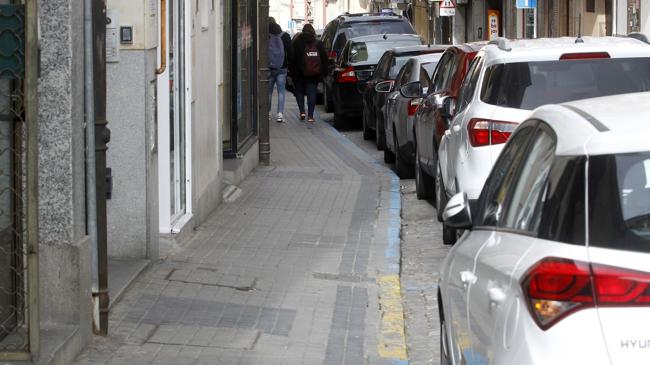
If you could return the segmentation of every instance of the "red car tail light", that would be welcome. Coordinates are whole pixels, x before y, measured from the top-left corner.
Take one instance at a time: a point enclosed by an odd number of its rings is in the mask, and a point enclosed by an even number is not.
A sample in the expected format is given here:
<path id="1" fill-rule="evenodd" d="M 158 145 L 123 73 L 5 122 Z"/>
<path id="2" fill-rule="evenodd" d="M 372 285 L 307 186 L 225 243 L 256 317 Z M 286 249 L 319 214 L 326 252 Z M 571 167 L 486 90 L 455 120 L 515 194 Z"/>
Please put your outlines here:
<path id="1" fill-rule="evenodd" d="M 573 260 L 550 257 L 537 262 L 527 273 L 522 282 L 522 286 L 527 298 L 531 312 L 535 320 L 542 329 L 546 330 L 565 317 L 581 309 L 599 306 L 650 306 L 650 273 L 646 273 L 603 265 L 591 265 L 587 263 Z"/>
<path id="2" fill-rule="evenodd" d="M 414 116 L 416 113 L 417 109 L 423 100 L 420 98 L 415 98 L 417 99 L 412 99 L 409 101 L 408 108 L 408 116 Z"/>
<path id="3" fill-rule="evenodd" d="M 616 306 L 620 305 L 631 306 L 650 306 L 650 273 L 629 270 L 609 266 L 593 264 L 592 267 L 597 305 L 605 306 Z"/>
<path id="4" fill-rule="evenodd" d="M 569 53 L 563 54 L 560 56 L 560 60 L 575 60 L 594 59 L 611 58 L 608 52 L 590 52 L 588 53 Z"/>
<path id="5" fill-rule="evenodd" d="M 477 147 L 491 145 L 502 144 L 506 142 L 516 127 L 517 123 L 502 121 L 490 120 L 475 118 L 469 121 L 468 128 L 470 143 L 473 147 Z"/>
<path id="6" fill-rule="evenodd" d="M 356 75 L 355 71 L 353 67 L 347 67 L 341 71 L 337 77 L 336 82 L 341 83 L 354 83 L 358 82 L 358 79 Z"/>
<path id="7" fill-rule="evenodd" d="M 335 51 L 330 51 L 330 52 L 328 56 L 329 59 L 332 60 L 336 60 L 337 56 L 337 52 Z"/>

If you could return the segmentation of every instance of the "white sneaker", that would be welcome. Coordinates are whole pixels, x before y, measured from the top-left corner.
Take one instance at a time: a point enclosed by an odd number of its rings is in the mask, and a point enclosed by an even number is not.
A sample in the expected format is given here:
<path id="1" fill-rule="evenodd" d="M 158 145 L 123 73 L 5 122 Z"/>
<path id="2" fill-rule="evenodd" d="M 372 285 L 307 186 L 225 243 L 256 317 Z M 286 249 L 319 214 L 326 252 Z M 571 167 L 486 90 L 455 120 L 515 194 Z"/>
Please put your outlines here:
<path id="1" fill-rule="evenodd" d="M 277 116 L 276 121 L 279 123 L 283 122 L 283 115 L 282 113 L 278 113 Z"/>

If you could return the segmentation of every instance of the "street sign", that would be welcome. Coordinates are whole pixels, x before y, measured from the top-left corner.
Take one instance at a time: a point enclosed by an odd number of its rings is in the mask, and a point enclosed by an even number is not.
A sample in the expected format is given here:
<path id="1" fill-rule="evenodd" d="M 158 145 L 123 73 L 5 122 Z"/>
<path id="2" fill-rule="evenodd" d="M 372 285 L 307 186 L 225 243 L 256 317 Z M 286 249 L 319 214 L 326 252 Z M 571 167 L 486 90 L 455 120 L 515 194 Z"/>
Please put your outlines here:
<path id="1" fill-rule="evenodd" d="M 537 7 L 537 0 L 517 0 L 516 3 L 516 8 L 520 9 L 535 8 Z"/>
<path id="2" fill-rule="evenodd" d="M 445 0 L 440 3 L 439 16 L 455 16 L 455 5 L 453 1 L 451 0 Z"/>

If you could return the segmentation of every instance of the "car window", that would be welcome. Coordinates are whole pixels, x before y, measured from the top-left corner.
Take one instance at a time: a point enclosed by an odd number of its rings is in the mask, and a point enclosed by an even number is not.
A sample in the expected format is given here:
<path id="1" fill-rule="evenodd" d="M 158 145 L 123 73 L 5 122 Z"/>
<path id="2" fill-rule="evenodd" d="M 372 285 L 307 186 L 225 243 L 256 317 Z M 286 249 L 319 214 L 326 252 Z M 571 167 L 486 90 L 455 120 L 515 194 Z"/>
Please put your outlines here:
<path id="1" fill-rule="evenodd" d="M 550 171 L 548 181 L 541 222 L 539 226 L 538 237 L 543 239 L 579 245 L 585 245 L 585 166 L 586 158 L 582 156 L 556 156 Z"/>
<path id="2" fill-rule="evenodd" d="M 434 75 L 433 82 L 433 88 L 432 92 L 436 92 L 445 89 L 446 74 L 448 73 L 454 58 L 453 54 L 450 52 L 446 52 L 442 57 L 438 64 Z"/>
<path id="3" fill-rule="evenodd" d="M 341 51 L 345 45 L 348 39 L 347 35 L 344 33 L 339 33 L 337 37 L 336 35 L 334 42 L 334 47 L 331 49 L 337 53 L 337 56 L 340 56 Z"/>
<path id="4" fill-rule="evenodd" d="M 373 81 L 381 81 L 385 79 L 388 72 L 389 67 L 392 62 L 393 57 L 391 52 L 385 52 L 382 57 L 381 57 L 373 74 Z"/>
<path id="5" fill-rule="evenodd" d="M 524 160 L 521 163 L 521 167 L 510 189 L 510 195 L 505 206 L 503 218 L 498 226 L 510 230 L 524 232 L 536 235 L 541 221 L 541 214 L 546 192 L 548 177 L 553 160 L 555 149 L 555 139 L 548 128 L 540 126 L 531 141 Z"/>
<path id="6" fill-rule="evenodd" d="M 400 20 L 375 20 L 367 22 L 354 22 L 342 24 L 340 31 L 345 33 L 349 39 L 351 38 L 369 35 L 382 34 L 416 34 L 416 33 L 411 25 L 408 21 Z"/>
<path id="7" fill-rule="evenodd" d="M 481 100 L 489 104 L 507 107 L 531 110 L 541 105 L 559 103 L 574 100 L 626 93 L 650 91 L 650 58 L 605 58 L 603 59 L 565 60 L 530 62 L 520 62 L 494 65 L 486 72 L 481 95 Z"/>
<path id="8" fill-rule="evenodd" d="M 359 65 L 360 64 L 376 64 L 382 55 L 389 49 L 393 47 L 408 46 L 420 44 L 418 38 L 413 38 L 411 39 L 404 39 L 388 41 L 380 41 L 358 42 L 352 41 L 350 46 L 348 58 L 349 62 Z"/>
<path id="9" fill-rule="evenodd" d="M 481 57 L 478 57 L 473 60 L 462 84 L 459 93 L 457 105 L 457 113 L 463 110 L 470 104 L 474 94 L 479 78 L 482 69 L 483 61 Z"/>
<path id="10" fill-rule="evenodd" d="M 588 168 L 589 245 L 598 247 L 639 252 L 650 252 L 650 152 L 595 156 L 589 156 Z"/>
<path id="11" fill-rule="evenodd" d="M 423 71 L 426 72 L 428 78 L 430 81 L 433 76 L 433 74 L 437 65 L 437 62 L 429 62 L 422 64 Z"/>
<path id="12" fill-rule="evenodd" d="M 402 67 L 402 68 L 397 76 L 394 89 L 397 90 L 403 85 L 407 83 L 410 78 L 410 71 L 409 62 Z"/>
<path id="13" fill-rule="evenodd" d="M 389 78 L 394 79 L 396 79 L 397 75 L 401 69 L 412 56 L 408 55 L 409 56 L 403 56 L 394 58 L 393 63 L 389 72 Z"/>
<path id="14" fill-rule="evenodd" d="M 435 67 L 435 63 L 427 63 L 422 65 L 421 64 L 420 70 L 419 79 L 422 89 L 429 88 L 431 87 L 431 78 L 430 80 L 431 71 L 427 71 L 431 69 L 432 69 L 431 65 L 433 64 Z"/>
<path id="15" fill-rule="evenodd" d="M 504 205 L 507 194 L 514 181 L 517 170 L 524 157 L 524 153 L 528 144 L 528 142 L 534 130 L 534 126 L 528 125 L 513 134 L 500 155 L 491 172 L 485 184 L 479 199 L 476 221 L 476 226 L 488 226 L 492 227 L 497 226 L 503 216 Z"/>
<path id="16" fill-rule="evenodd" d="M 332 42 L 332 38 L 336 28 L 336 22 L 334 21 L 328 24 L 325 29 L 323 33 L 322 41 L 324 46 L 327 51 L 331 50 Z"/>

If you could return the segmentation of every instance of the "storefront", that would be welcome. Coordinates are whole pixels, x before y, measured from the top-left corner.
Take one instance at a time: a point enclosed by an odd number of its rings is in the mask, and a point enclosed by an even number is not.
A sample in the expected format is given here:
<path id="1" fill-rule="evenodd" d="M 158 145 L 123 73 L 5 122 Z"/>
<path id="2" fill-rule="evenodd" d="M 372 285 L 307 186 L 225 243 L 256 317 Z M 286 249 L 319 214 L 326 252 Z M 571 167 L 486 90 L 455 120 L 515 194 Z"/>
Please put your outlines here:
<path id="1" fill-rule="evenodd" d="M 225 9 L 224 20 L 224 46 L 225 58 L 231 61 L 224 64 L 224 81 L 226 85 L 224 92 L 224 103 L 223 144 L 224 158 L 235 158 L 244 154 L 257 142 L 257 68 L 257 2 L 252 0 L 227 0 L 224 4 Z"/>

